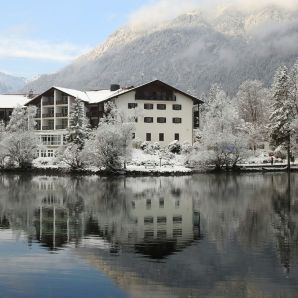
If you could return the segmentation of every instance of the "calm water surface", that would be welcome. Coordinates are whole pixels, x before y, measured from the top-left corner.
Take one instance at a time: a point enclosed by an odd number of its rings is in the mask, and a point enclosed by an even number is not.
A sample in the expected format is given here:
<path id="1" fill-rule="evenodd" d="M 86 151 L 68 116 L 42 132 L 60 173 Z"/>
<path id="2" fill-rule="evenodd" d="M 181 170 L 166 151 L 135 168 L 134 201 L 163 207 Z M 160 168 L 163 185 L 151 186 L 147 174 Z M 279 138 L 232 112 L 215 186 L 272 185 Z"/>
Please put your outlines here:
<path id="1" fill-rule="evenodd" d="M 298 174 L 253 174 L 249 175 L 198 175 L 191 177 L 125 178 L 73 177 L 61 177 L 0 175 L 0 297 L 204 297 L 298 297 Z"/>

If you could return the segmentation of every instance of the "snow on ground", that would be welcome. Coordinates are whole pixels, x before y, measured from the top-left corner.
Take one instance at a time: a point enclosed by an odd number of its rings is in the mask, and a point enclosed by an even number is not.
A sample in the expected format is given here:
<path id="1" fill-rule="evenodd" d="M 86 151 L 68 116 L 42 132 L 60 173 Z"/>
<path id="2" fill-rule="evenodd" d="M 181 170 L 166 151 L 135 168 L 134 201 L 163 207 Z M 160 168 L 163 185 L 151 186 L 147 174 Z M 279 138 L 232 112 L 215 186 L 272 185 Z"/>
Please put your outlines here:
<path id="1" fill-rule="evenodd" d="M 131 172 L 135 171 L 142 172 L 159 172 L 163 173 L 168 172 L 174 173 L 177 172 L 186 173 L 190 173 L 191 169 L 184 167 L 184 155 L 169 154 L 171 155 L 163 155 L 158 152 L 155 154 L 148 154 L 143 151 L 135 148 L 132 152 L 132 157 L 131 161 L 127 164 L 127 171 Z"/>
<path id="2" fill-rule="evenodd" d="M 171 155 L 163 155 L 160 160 L 161 155 L 157 152 L 156 154 L 148 154 L 141 150 L 137 149 L 133 149 L 132 153 L 132 157 L 131 161 L 127 165 L 127 172 L 141 172 L 148 173 L 152 172 L 169 173 L 192 173 L 191 169 L 184 167 L 184 155 L 169 154 Z M 41 169 L 67 169 L 68 167 L 66 164 L 57 162 L 56 158 L 51 158 L 38 158 L 33 161 L 33 167 Z M 98 172 L 103 169 L 94 166 L 90 166 L 84 169 L 89 172 Z"/>

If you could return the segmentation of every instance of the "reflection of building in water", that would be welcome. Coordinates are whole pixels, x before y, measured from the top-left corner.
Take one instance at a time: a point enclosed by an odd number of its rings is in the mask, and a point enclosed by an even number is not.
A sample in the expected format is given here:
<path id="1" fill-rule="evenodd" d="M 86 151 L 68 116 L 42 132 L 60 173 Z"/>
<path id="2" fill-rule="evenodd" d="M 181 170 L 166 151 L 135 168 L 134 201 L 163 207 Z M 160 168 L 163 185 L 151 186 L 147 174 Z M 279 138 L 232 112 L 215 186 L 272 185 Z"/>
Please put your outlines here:
<path id="1" fill-rule="evenodd" d="M 118 252 L 119 248 L 129 250 L 133 250 L 153 258 L 162 258 L 188 245 L 200 236 L 199 226 L 200 222 L 199 213 L 195 212 L 192 198 L 182 198 L 180 193 L 172 193 L 168 191 L 162 195 L 160 191 L 151 193 L 149 200 L 147 192 L 133 193 L 121 187 L 117 188 L 120 184 L 115 184 L 114 193 L 111 195 L 111 183 L 103 183 L 99 186 L 103 193 L 94 196 L 85 194 L 85 185 L 80 189 L 79 180 L 72 180 L 59 177 L 35 177 L 29 182 L 33 184 L 28 195 L 29 203 L 21 200 L 21 205 L 12 205 L 8 214 L 8 220 L 6 224 L 3 216 L 3 225 L 8 225 L 14 221 L 14 214 L 18 213 L 18 217 L 22 219 L 21 228 L 26 230 L 30 239 L 35 239 L 45 246 L 51 249 L 56 249 L 70 243 L 81 244 L 85 246 L 89 246 L 99 242 L 107 244 L 111 252 Z"/>
<path id="2" fill-rule="evenodd" d="M 34 223 L 36 231 L 36 239 L 48 248 L 53 249 L 59 248 L 72 241 L 77 242 L 81 235 L 81 229 L 80 214 L 77 214 L 78 209 L 73 211 L 73 205 L 62 188 L 57 187 L 57 178 L 36 179 L 35 185 L 39 191 L 37 195 L 39 206 L 35 211 L 35 218 Z"/>
<path id="3" fill-rule="evenodd" d="M 199 213 L 194 211 L 192 199 L 183 198 L 185 199 L 169 197 L 165 198 L 139 199 L 131 201 L 131 205 L 129 209 L 129 214 L 125 221 L 120 222 L 112 221 L 101 213 L 95 216 L 96 220 L 93 224 L 98 224 L 99 234 L 105 239 L 113 244 L 113 250 L 117 252 L 117 247 L 125 247 L 129 249 L 133 248 L 138 252 L 153 258 L 162 258 L 186 246 L 200 237 L 200 217 Z"/>
<path id="4" fill-rule="evenodd" d="M 183 247 L 200 236 L 199 225 L 199 213 L 194 212 L 192 199 L 168 198 L 160 198 L 158 199 L 147 199 L 132 201 L 132 209 L 131 213 L 137 225 L 137 239 L 136 249 L 142 253 L 151 255 L 157 257 L 162 257 L 162 254 L 169 254 L 178 249 Z M 157 251 L 154 248 L 158 244 L 163 247 Z M 141 238 L 144 240 L 140 242 Z"/>

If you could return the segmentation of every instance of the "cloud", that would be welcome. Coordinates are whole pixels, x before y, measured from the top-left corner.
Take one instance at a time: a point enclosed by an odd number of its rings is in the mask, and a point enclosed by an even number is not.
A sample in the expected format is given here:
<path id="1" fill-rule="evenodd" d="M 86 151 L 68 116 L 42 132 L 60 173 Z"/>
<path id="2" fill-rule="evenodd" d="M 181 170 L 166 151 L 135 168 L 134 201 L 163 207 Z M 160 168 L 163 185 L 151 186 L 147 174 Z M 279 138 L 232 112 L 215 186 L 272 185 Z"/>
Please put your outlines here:
<path id="1" fill-rule="evenodd" d="M 36 40 L 32 39 L 13 36 L 0 36 L 0 58 L 26 58 L 47 60 L 58 61 L 63 61 L 67 62 L 75 59 L 81 55 L 89 51 L 91 49 L 88 47 L 80 46 L 69 43 L 55 43 L 44 40 Z"/>
<path id="2" fill-rule="evenodd" d="M 215 11 L 215 7 L 217 8 L 233 6 L 239 9 L 250 10 L 261 8 L 270 5 L 275 5 L 289 9 L 298 9 L 298 0 L 225 0 L 156 0 L 151 1 L 132 14 L 129 19 L 129 25 L 134 28 L 145 27 L 149 27 L 174 18 L 184 13 L 187 13 L 197 9 L 210 13 Z"/>

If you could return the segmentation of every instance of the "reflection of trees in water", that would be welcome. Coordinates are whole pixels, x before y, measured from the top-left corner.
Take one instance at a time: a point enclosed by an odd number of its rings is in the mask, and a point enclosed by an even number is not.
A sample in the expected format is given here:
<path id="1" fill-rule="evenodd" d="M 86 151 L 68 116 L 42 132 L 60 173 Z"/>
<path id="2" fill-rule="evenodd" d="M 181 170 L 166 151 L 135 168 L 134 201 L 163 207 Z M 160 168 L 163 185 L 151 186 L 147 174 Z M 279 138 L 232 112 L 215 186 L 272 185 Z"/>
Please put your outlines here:
<path id="1" fill-rule="evenodd" d="M 291 265 L 291 259 L 294 255 L 297 259 L 298 253 L 298 249 L 297 245 L 298 241 L 298 229 L 297 220 L 298 214 L 297 205 L 298 201 L 295 195 L 297 192 L 297 186 L 292 175 L 290 174 L 282 176 L 278 182 L 272 179 L 272 187 L 279 190 L 272 192 L 272 202 L 274 213 L 274 218 L 273 225 L 275 232 L 279 252 L 280 256 L 280 260 L 286 272 L 289 273 Z"/>
<path id="2" fill-rule="evenodd" d="M 136 252 L 151 258 L 165 258 L 178 249 L 182 252 L 165 259 L 159 269 L 162 274 L 158 278 L 169 284 L 179 275 L 182 285 L 188 282 L 189 288 L 196 283 L 189 281 L 189 276 L 213 287 L 230 278 L 235 281 L 235 288 L 251 287 L 246 280 L 249 275 L 248 271 L 253 267 L 256 272 L 260 271 L 261 277 L 268 277 L 275 268 L 275 262 L 281 262 L 285 268 L 293 268 L 293 261 L 297 261 L 298 253 L 297 249 L 298 175 L 291 174 L 291 190 L 289 198 L 287 174 L 266 175 L 254 174 L 252 175 L 198 175 L 191 177 L 155 177 L 110 179 L 97 177 L 40 177 L 0 176 L 0 228 L 22 229 L 26 231 L 29 239 L 35 239 L 48 248 L 53 248 L 53 208 L 55 207 L 56 216 L 55 247 L 62 247 L 70 242 L 79 246 L 83 238 L 103 239 L 110 244 L 107 254 L 118 253 L 117 262 L 122 257 L 123 264 L 140 273 L 143 267 L 144 276 L 151 275 L 153 281 L 157 266 L 151 262 L 145 264 L 133 257 Z M 151 237 L 142 239 L 135 236 L 136 227 L 131 201 L 142 202 L 149 200 L 156 203 L 161 199 L 171 202 L 178 200 L 193 201 L 192 207 L 200 216 L 187 241 L 179 244 L 180 236 L 174 239 L 167 235 L 147 234 Z M 40 232 L 40 207 L 44 208 L 43 226 Z M 216 296 L 223 289 L 219 286 L 217 293 L 210 297 Z M 192 246 L 195 239 L 201 240 Z M 275 254 L 277 246 L 279 254 Z M 166 275 L 171 271 L 171 277 Z M 200 228 L 204 236 L 202 239 Z"/>

